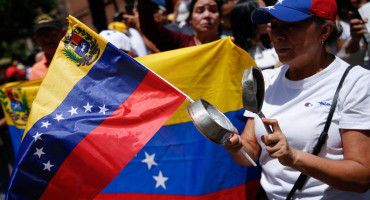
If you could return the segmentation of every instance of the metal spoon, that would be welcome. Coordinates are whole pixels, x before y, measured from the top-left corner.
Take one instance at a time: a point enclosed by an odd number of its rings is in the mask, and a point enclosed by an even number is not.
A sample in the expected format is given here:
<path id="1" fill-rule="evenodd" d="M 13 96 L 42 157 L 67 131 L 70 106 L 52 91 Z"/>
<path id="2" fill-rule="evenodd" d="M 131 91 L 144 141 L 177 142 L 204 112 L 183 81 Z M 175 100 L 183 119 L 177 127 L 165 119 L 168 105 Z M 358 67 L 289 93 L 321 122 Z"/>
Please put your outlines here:
<path id="1" fill-rule="evenodd" d="M 242 96 L 244 109 L 257 114 L 260 118 L 265 118 L 265 115 L 261 112 L 264 99 L 265 91 L 264 80 L 261 69 L 257 67 L 253 66 L 249 69 L 246 69 L 243 76 L 242 81 Z M 268 133 L 271 134 L 272 132 L 271 128 L 269 126 L 264 123 L 265 128 Z"/>
<path id="2" fill-rule="evenodd" d="M 231 136 L 234 131 L 234 127 L 228 118 L 220 111 L 210 103 L 202 99 L 198 99 L 198 100 L 191 104 L 186 107 L 189 115 L 197 129 L 202 133 L 202 135 L 212 142 L 219 145 L 225 145 Z M 245 152 L 243 148 L 241 148 L 241 152 L 249 161 L 251 163 L 255 166 L 257 166 L 253 159 L 249 157 L 249 155 Z"/>

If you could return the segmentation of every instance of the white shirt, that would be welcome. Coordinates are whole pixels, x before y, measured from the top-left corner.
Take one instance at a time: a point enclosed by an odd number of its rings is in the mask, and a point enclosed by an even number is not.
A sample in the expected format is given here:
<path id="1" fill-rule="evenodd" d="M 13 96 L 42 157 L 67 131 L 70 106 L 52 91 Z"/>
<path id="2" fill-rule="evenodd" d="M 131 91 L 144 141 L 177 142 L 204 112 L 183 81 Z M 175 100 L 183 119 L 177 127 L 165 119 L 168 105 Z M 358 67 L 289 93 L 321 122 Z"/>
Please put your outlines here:
<path id="1" fill-rule="evenodd" d="M 300 81 L 290 81 L 285 76 L 289 66 L 284 64 L 281 68 L 263 71 L 266 84 L 266 88 L 265 99 L 262 110 L 266 118 L 277 119 L 280 127 L 282 131 L 287 138 L 289 145 L 298 150 L 311 153 L 322 131 L 338 84 L 345 70 L 350 65 L 337 57 L 329 66 L 322 71 L 312 76 Z M 329 131 L 327 140 L 318 156 L 330 159 L 339 160 L 343 160 L 343 148 L 339 129 L 370 129 L 370 71 L 356 65 L 349 73 L 340 92 L 337 105 Z M 267 134 L 262 122 L 256 115 L 246 112 L 244 116 L 255 117 L 255 123 L 256 138 L 261 146 L 262 151 L 259 160 L 263 170 L 262 172 L 261 183 L 267 194 L 270 199 L 285 199 L 300 174 L 300 172 L 289 167 L 284 166 L 279 163 L 278 159 L 272 159 L 266 151 L 264 143 L 261 140 L 261 136 Z M 318 180 L 310 177 L 302 190 L 296 192 L 294 199 L 370 199 L 370 191 L 364 194 L 361 194 L 337 190 Z"/>

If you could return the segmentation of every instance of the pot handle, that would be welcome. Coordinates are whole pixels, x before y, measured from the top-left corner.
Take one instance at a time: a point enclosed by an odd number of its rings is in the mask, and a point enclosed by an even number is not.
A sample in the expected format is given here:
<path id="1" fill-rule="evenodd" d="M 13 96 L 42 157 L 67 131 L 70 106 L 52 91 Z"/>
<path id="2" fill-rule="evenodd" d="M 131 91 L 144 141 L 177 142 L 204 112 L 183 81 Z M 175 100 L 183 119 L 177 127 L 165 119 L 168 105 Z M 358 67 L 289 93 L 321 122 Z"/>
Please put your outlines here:
<path id="1" fill-rule="evenodd" d="M 253 160 L 245 151 L 242 147 L 240 150 L 243 155 L 247 158 L 249 162 L 253 164 L 253 166 L 255 166 L 256 168 L 257 165 Z"/>

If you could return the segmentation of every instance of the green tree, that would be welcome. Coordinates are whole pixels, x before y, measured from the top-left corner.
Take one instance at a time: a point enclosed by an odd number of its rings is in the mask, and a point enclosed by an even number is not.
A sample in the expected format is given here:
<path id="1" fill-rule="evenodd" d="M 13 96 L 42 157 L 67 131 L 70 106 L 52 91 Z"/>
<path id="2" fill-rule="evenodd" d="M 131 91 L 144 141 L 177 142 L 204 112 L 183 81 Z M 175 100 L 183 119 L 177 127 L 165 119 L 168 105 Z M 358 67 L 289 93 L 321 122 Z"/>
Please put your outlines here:
<path id="1" fill-rule="evenodd" d="M 33 20 L 39 13 L 44 12 L 49 12 L 59 6 L 57 0 L 0 0 L 0 48 L 0 58 L 7 57 L 11 57 L 12 55 L 16 55 L 22 57 L 27 50 L 25 49 L 26 47 L 22 42 L 26 38 L 32 37 L 32 28 Z"/>

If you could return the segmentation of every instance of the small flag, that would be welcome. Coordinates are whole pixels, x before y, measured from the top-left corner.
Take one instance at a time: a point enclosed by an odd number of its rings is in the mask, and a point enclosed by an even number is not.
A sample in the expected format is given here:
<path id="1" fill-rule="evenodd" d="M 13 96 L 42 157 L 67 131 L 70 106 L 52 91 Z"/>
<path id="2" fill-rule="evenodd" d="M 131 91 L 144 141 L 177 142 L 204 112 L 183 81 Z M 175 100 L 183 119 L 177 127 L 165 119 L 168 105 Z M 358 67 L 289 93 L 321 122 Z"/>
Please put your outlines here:
<path id="1" fill-rule="evenodd" d="M 6 83 L 0 87 L 0 99 L 1 103 L 7 123 L 10 136 L 13 148 L 14 154 L 17 155 L 18 151 L 26 126 L 30 112 L 33 101 L 38 91 L 41 80 L 35 80 L 33 81 L 22 81 Z"/>

